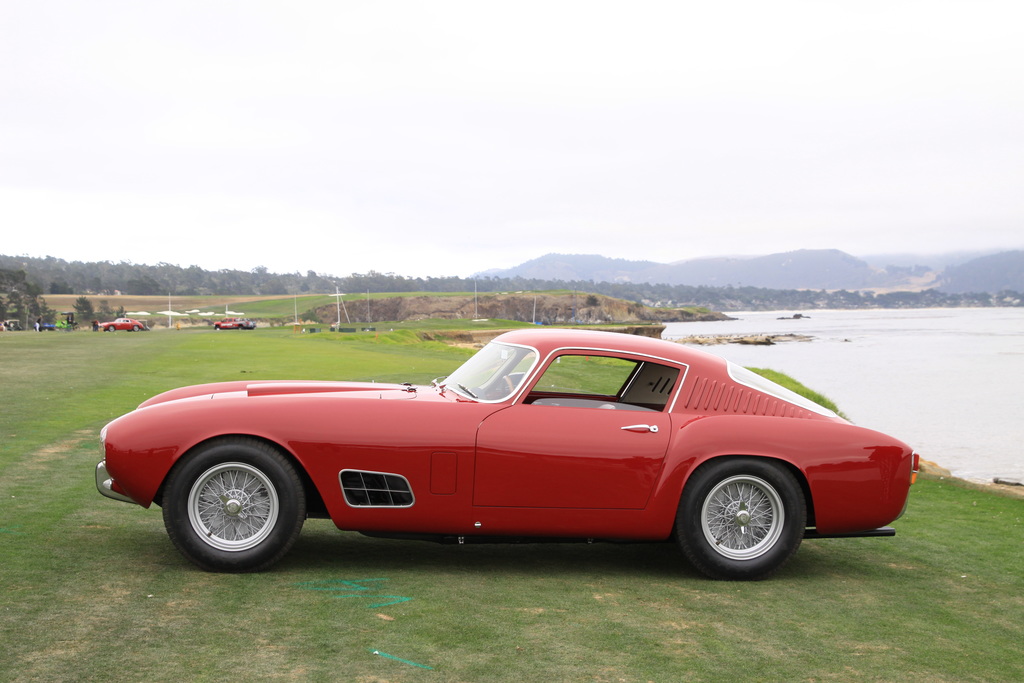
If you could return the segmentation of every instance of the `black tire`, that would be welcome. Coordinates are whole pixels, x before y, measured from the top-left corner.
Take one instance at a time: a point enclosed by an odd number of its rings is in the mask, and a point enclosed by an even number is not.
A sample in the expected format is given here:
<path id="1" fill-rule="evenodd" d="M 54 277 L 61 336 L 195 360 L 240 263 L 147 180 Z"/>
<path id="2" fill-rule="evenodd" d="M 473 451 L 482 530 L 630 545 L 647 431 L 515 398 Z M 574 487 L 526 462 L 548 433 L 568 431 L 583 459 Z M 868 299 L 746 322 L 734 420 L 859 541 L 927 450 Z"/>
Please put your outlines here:
<path id="1" fill-rule="evenodd" d="M 136 332 L 140 330 L 140 327 L 136 325 L 133 325 L 132 330 L 132 331 L 136 331 Z"/>
<path id="2" fill-rule="evenodd" d="M 770 576 L 786 563 L 799 547 L 805 530 L 807 513 L 803 491 L 793 474 L 781 464 L 761 458 L 736 457 L 713 460 L 700 466 L 690 477 L 683 491 L 676 522 L 676 538 L 683 552 L 696 569 L 711 578 L 725 580 L 760 580 Z"/>
<path id="3" fill-rule="evenodd" d="M 306 501 L 303 485 L 293 465 L 273 446 L 254 439 L 230 438 L 212 442 L 187 455 L 173 469 L 168 479 L 162 499 L 164 523 L 171 541 L 186 558 L 204 570 L 228 572 L 251 572 L 268 568 L 286 554 L 299 536 L 306 514 Z"/>

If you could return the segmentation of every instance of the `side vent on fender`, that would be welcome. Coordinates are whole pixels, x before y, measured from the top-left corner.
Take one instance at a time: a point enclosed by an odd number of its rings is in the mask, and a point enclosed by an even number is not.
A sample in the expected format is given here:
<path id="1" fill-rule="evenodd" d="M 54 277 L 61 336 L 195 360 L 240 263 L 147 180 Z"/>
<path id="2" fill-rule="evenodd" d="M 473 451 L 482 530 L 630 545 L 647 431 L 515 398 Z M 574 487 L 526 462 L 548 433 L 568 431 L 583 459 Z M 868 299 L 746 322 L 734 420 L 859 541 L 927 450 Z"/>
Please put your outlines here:
<path id="1" fill-rule="evenodd" d="M 403 476 L 396 474 L 355 470 L 342 470 L 339 475 L 340 482 L 347 505 L 355 507 L 411 507 L 415 501 L 409 483 Z"/>

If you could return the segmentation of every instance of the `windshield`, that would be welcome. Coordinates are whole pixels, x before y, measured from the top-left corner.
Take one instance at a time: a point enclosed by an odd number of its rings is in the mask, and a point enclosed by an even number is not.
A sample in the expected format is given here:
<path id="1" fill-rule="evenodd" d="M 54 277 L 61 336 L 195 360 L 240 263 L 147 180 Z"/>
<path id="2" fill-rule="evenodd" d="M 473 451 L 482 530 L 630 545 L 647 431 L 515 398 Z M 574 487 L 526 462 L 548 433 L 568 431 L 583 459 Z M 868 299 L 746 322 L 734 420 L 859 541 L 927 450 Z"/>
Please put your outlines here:
<path id="1" fill-rule="evenodd" d="M 485 402 L 495 402 L 504 400 L 513 395 L 525 379 L 537 360 L 537 352 L 532 348 L 492 342 L 478 352 L 439 384 L 444 388 L 450 389 L 466 397 Z"/>

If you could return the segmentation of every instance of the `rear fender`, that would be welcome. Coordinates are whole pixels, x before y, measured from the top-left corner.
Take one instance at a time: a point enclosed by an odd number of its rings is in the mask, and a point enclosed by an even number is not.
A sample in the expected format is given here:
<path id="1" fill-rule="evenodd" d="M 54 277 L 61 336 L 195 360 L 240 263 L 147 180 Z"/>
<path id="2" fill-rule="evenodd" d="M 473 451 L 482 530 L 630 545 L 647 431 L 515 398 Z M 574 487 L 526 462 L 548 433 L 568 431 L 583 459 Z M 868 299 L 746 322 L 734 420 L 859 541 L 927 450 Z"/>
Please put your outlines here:
<path id="1" fill-rule="evenodd" d="M 797 477 L 805 491 L 809 518 L 822 533 L 840 533 L 884 526 L 898 517 L 904 506 L 909 489 L 912 452 L 908 446 L 888 436 L 841 421 L 740 415 L 726 415 L 699 418 L 684 424 L 674 435 L 659 488 L 658 500 L 677 500 L 691 473 L 702 464 L 716 458 L 739 455 L 769 458 L 785 464 Z"/>

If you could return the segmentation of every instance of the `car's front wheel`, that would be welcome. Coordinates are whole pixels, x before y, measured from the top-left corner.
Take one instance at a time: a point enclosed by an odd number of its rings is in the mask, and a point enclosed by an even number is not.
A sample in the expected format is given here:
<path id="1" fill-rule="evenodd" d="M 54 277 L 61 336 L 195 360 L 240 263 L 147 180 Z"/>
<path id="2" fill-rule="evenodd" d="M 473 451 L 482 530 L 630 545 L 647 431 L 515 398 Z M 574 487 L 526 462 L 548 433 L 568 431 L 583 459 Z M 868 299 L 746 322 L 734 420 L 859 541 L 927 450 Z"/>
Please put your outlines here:
<path id="1" fill-rule="evenodd" d="M 210 571 L 244 572 L 262 570 L 277 562 L 291 547 L 299 536 L 305 518 L 306 506 L 304 489 L 294 466 L 273 446 L 254 439 L 232 438 L 211 442 L 183 459 L 171 472 L 162 499 L 165 526 L 173 543 L 185 557 L 201 568 Z"/>
<path id="2" fill-rule="evenodd" d="M 806 504 L 803 491 L 793 475 L 782 465 L 765 459 L 738 457 L 714 460 L 700 466 L 691 476 L 684 489 L 677 516 L 676 529 L 677 540 L 685 555 L 698 570 L 711 578 L 729 580 L 756 580 L 766 578 L 780 568 L 797 550 L 802 540 L 806 521 Z"/>

